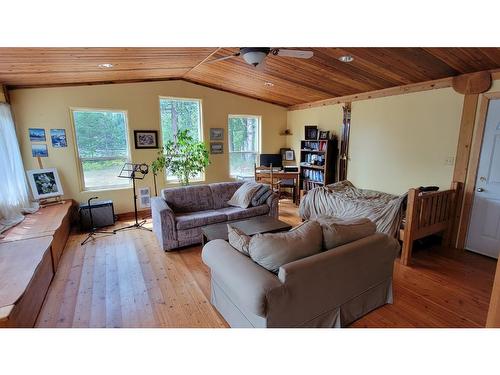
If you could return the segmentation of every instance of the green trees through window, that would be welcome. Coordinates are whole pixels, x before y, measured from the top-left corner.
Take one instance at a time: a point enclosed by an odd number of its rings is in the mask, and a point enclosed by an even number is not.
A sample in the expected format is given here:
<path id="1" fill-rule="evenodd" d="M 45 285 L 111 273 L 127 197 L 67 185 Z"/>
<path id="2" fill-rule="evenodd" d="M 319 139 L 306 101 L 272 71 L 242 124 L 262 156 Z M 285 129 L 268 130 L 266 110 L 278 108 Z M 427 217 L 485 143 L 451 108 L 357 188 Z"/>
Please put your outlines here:
<path id="1" fill-rule="evenodd" d="M 188 130 L 190 136 L 197 140 L 201 140 L 201 101 L 196 99 L 190 99 L 168 98 L 160 97 L 160 114 L 161 130 L 163 145 L 167 144 L 168 140 L 173 140 L 178 131 L 183 130 Z M 176 177 L 168 175 L 167 180 L 176 180 Z M 200 179 L 201 175 L 197 177 Z"/>
<path id="2" fill-rule="evenodd" d="M 85 189 L 98 189 L 114 187 L 127 186 L 130 184 L 129 180 L 117 177 L 124 163 L 130 160 L 128 141 L 128 134 L 126 113 L 121 111 L 89 110 L 72 110 L 78 154 L 80 160 Z"/>
<path id="3" fill-rule="evenodd" d="M 257 161 L 259 153 L 260 135 L 260 117 L 256 116 L 242 116 L 230 115 L 228 121 L 229 158 L 230 164 L 230 176 L 242 176 L 246 177 L 254 175 L 254 165 Z"/>

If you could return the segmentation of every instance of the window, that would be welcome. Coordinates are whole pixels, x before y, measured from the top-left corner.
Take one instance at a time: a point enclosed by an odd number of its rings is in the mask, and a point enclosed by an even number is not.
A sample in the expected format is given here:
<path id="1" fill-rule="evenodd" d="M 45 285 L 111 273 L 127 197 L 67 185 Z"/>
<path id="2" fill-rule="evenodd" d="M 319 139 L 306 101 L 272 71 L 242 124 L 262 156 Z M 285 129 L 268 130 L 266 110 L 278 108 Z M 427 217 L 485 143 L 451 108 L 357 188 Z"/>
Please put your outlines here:
<path id="1" fill-rule="evenodd" d="M 83 178 L 84 190 L 126 187 L 130 185 L 130 180 L 117 177 L 124 163 L 130 161 L 127 119 L 126 112 L 122 111 L 94 110 L 72 110 L 73 120 L 79 160 Z"/>
<path id="2" fill-rule="evenodd" d="M 202 141 L 201 116 L 201 101 L 197 99 L 168 98 L 160 97 L 160 116 L 162 141 L 165 145 L 168 141 L 173 140 L 178 131 L 188 129 L 191 136 L 198 140 Z M 176 181 L 178 177 L 166 174 L 166 178 L 170 181 Z M 200 175 L 198 179 L 202 181 L 203 177 L 200 173 Z"/>
<path id="3" fill-rule="evenodd" d="M 242 116 L 230 115 L 228 121 L 229 160 L 230 166 L 230 175 L 248 177 L 254 175 L 254 165 L 257 161 L 260 145 L 260 117 L 256 116 Z"/>

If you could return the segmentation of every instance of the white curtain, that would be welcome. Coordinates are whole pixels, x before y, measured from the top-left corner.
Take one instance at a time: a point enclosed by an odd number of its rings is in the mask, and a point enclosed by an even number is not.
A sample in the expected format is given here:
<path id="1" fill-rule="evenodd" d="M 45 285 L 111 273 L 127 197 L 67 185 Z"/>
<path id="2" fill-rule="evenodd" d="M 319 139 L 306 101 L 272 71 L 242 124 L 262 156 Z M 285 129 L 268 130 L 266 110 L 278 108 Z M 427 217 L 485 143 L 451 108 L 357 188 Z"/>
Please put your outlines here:
<path id="1" fill-rule="evenodd" d="M 27 182 L 15 129 L 9 105 L 5 103 L 0 103 L 0 233 L 10 227 L 22 221 L 24 217 L 23 213 L 27 211 L 33 211 L 30 207 Z"/>

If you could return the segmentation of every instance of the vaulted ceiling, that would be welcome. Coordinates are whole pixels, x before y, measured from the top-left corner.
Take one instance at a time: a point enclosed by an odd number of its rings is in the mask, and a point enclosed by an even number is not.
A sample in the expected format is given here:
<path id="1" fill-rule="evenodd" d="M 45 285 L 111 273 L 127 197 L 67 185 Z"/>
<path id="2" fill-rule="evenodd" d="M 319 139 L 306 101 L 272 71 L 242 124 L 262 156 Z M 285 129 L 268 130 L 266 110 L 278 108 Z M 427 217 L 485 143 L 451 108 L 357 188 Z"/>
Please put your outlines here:
<path id="1" fill-rule="evenodd" d="M 262 67 L 255 68 L 245 63 L 241 57 L 215 62 L 209 61 L 237 52 L 238 48 L 215 48 L 0 48 L 0 83 L 12 88 L 23 87 L 124 82 L 170 79 L 180 79 L 239 94 L 287 107 L 298 104 L 347 95 L 421 82 L 484 70 L 500 68 L 500 48 L 299 48 L 314 51 L 314 56 L 308 60 L 268 55 Z M 348 54 L 355 59 L 349 63 L 340 62 L 338 57 Z M 113 68 L 100 68 L 98 64 L 112 64 Z"/>

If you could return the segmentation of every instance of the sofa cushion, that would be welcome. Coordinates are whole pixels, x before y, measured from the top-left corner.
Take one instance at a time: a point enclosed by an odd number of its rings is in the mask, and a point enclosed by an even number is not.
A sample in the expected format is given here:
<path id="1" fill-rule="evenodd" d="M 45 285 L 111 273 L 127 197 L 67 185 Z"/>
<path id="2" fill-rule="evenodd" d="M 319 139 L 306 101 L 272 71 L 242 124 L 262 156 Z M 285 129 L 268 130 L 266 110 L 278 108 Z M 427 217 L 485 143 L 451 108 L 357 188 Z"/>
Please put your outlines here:
<path id="1" fill-rule="evenodd" d="M 261 184 L 259 188 L 255 193 L 252 198 L 251 203 L 252 206 L 258 206 L 264 204 L 267 200 L 268 197 L 273 193 L 269 185 L 263 184 Z"/>
<path id="2" fill-rule="evenodd" d="M 265 215 L 269 213 L 269 206 L 266 204 L 259 206 L 246 208 L 246 209 L 238 207 L 231 207 L 223 208 L 216 211 L 226 215 L 228 221 L 238 220 L 258 216 Z"/>
<path id="3" fill-rule="evenodd" d="M 226 215 L 217 211 L 213 210 L 205 210 L 207 211 L 202 211 L 185 213 L 176 215 L 175 220 L 177 229 L 188 229 L 207 225 L 226 221 Z"/>
<path id="4" fill-rule="evenodd" d="M 272 272 L 277 273 L 281 266 L 290 262 L 316 254 L 320 252 L 322 248 L 322 230 L 320 224 L 315 221 L 307 221 L 288 232 L 274 233 L 256 234 L 251 238 L 249 246 L 249 253 L 251 258 L 258 264 Z"/>
<path id="5" fill-rule="evenodd" d="M 228 230 L 228 241 L 230 245 L 240 252 L 248 256 L 249 256 L 249 244 L 251 237 L 245 234 L 244 232 L 237 228 L 232 226 L 231 224 L 227 224 Z"/>
<path id="6" fill-rule="evenodd" d="M 231 199 L 235 192 L 243 183 L 241 180 L 236 182 L 225 182 L 209 184 L 209 186 L 212 192 L 213 200 L 213 209 L 217 209 L 224 208 L 230 206 L 226 203 Z"/>
<path id="7" fill-rule="evenodd" d="M 315 219 L 321 224 L 323 235 L 323 245 L 324 249 L 331 249 L 344 244 L 358 240 L 362 238 L 370 236 L 376 232 L 376 225 L 370 220 L 366 218 L 352 219 L 348 220 L 325 216 L 321 216 Z"/>
<path id="8" fill-rule="evenodd" d="M 213 202 L 212 191 L 208 185 L 195 185 L 191 186 L 162 189 L 162 195 L 164 199 L 174 212 L 192 212 L 209 210 L 213 209 Z"/>
<path id="9" fill-rule="evenodd" d="M 248 181 L 242 184 L 235 192 L 231 198 L 227 203 L 231 206 L 239 207 L 243 208 L 247 208 L 250 206 L 252 198 L 257 190 L 259 189 L 261 185 L 257 183 Z"/>

